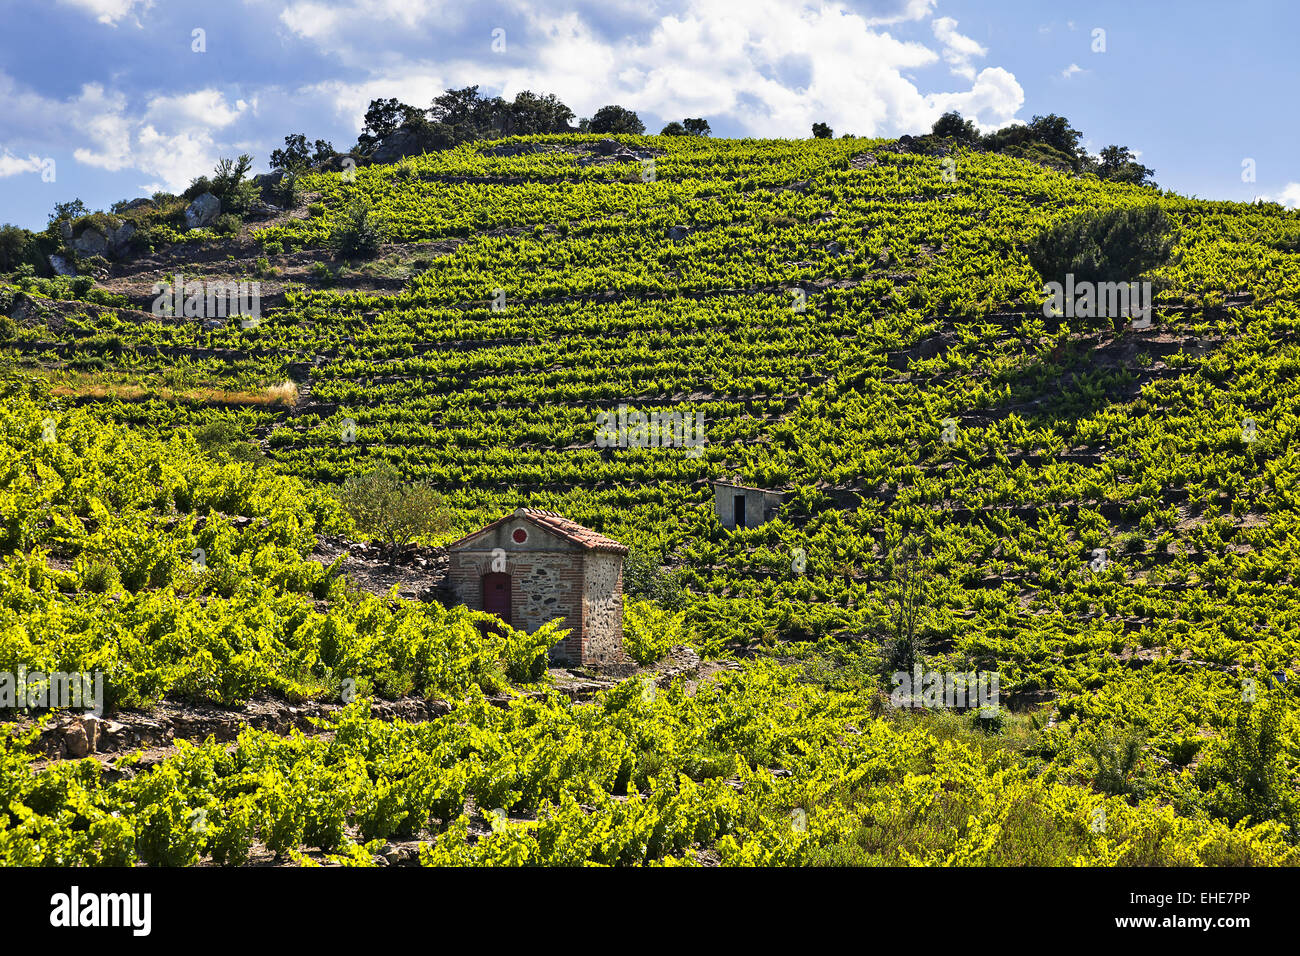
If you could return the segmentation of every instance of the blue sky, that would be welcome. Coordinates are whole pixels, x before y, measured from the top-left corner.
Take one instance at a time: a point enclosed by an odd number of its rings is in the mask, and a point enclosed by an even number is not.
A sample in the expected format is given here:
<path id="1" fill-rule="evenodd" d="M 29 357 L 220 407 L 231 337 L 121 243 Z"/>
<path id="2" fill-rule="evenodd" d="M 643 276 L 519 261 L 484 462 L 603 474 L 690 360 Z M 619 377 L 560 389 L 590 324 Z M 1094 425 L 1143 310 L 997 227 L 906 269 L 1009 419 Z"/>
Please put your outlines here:
<path id="1" fill-rule="evenodd" d="M 260 171 L 288 131 L 351 145 L 369 99 L 389 95 L 423 107 L 443 88 L 478 83 L 485 93 L 555 92 L 582 117 L 611 101 L 637 110 L 651 131 L 684 116 L 706 116 L 716 135 L 806 137 L 812 122 L 827 121 L 837 132 L 885 136 L 922 132 L 946 109 L 958 109 L 987 129 L 1052 111 L 1069 117 L 1093 152 L 1114 142 L 1136 149 L 1164 187 L 1207 198 L 1300 202 L 1300 130 L 1294 120 L 1296 5 L 1282 0 L 1244 0 L 1228 5 L 1193 2 L 979 3 L 968 0 L 846 0 L 812 4 L 783 0 L 566 0 L 459 2 L 430 0 L 0 0 L 0 220 L 39 229 L 55 203 L 80 196 L 92 209 L 161 189 L 178 191 L 222 157 L 251 152 Z M 1246 160 L 1252 160 L 1256 181 L 1242 181 Z"/>

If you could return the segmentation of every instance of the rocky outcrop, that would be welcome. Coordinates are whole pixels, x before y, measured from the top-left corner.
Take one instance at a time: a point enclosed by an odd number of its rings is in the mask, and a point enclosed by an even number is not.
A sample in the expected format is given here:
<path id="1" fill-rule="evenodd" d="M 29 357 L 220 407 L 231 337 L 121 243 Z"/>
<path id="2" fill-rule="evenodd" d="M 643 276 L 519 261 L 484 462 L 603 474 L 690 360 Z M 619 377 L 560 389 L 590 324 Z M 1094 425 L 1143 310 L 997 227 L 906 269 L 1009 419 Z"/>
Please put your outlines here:
<path id="1" fill-rule="evenodd" d="M 88 228 L 72 240 L 72 247 L 75 252 L 84 256 L 105 256 L 109 250 L 109 243 L 107 237 L 94 228 Z"/>
<path id="2" fill-rule="evenodd" d="M 221 211 L 221 204 L 219 199 L 210 192 L 205 192 L 196 197 L 185 210 L 184 215 L 187 227 L 191 229 L 204 227 L 214 221 Z"/>
<path id="3" fill-rule="evenodd" d="M 381 164 L 392 163 L 408 156 L 420 154 L 423 150 L 419 137 L 409 130 L 399 129 L 382 140 L 370 156 L 372 162 Z"/>
<path id="4" fill-rule="evenodd" d="M 88 227 L 69 242 L 73 251 L 84 256 L 95 256 L 118 257 L 126 252 L 137 230 L 133 223 L 126 221 L 115 227 L 106 227 L 102 228 Z"/>

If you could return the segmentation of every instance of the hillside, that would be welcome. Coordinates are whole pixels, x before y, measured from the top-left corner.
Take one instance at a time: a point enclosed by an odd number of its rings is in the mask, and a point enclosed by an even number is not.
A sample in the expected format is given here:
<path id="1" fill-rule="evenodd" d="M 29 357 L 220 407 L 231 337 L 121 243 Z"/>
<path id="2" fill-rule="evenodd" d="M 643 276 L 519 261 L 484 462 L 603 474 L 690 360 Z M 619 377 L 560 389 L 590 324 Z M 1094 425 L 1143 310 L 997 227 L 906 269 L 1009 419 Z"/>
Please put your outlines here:
<path id="1" fill-rule="evenodd" d="M 0 420 L 4 567 L 0 581 L 0 670 L 104 670 L 111 720 L 128 727 L 165 706 L 329 705 L 330 732 L 292 733 L 284 721 L 190 748 L 167 742 L 150 762 L 47 748 L 32 774 L 36 736 L 5 740 L 0 781 L 12 809 L 0 843 L 5 862 L 237 862 L 251 855 L 435 863 L 705 863 L 1264 864 L 1300 862 L 1295 796 L 1300 740 L 1292 678 L 1300 666 L 1300 517 L 1294 437 L 1300 400 L 1300 215 L 1274 206 L 1201 201 L 977 151 L 930 157 L 883 140 L 754 141 L 573 135 L 500 139 L 344 173 L 304 174 L 299 205 L 226 239 L 201 232 L 100 269 L 96 302 L 0 287 L 8 399 Z M 659 580 L 628 607 L 640 639 L 657 650 L 688 644 L 706 663 L 564 688 L 594 675 L 543 672 L 550 632 L 482 635 L 474 612 L 354 588 L 316 548 L 322 535 L 362 536 L 329 491 L 380 461 L 442 493 L 450 521 L 426 546 L 442 545 L 522 505 L 555 511 L 630 546 Z M 1025 250 L 1038 235 L 1079 213 L 1159 205 L 1175 229 L 1170 260 L 1147 275 L 1157 288 L 1151 326 L 1043 314 L 1043 282 Z M 998 714 L 891 707 L 890 660 L 934 670 L 999 674 Z M 260 282 L 262 311 L 255 323 L 154 314 L 155 286 L 183 277 Z M 601 447 L 597 416 L 623 408 L 704 416 L 701 447 Z M 786 491 L 785 506 L 762 527 L 725 531 L 714 512 L 713 480 Z M 233 461 L 193 438 L 223 421 L 262 453 Z M 373 218 L 383 233 L 376 255 L 337 256 L 331 241 Z M 897 641 L 908 588 L 920 588 L 912 645 Z M 350 682 L 376 703 L 333 709 Z"/>

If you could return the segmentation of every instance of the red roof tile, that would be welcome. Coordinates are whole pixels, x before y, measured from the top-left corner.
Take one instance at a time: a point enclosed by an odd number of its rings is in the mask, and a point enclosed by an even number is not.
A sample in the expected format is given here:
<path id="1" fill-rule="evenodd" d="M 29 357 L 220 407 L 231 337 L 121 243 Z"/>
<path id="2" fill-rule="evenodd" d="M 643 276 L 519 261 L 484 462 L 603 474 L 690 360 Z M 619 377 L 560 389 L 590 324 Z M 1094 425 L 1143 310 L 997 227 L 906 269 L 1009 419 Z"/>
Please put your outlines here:
<path id="1" fill-rule="evenodd" d="M 497 527 L 512 518 L 522 517 L 543 528 L 587 550 L 602 551 L 625 554 L 630 550 L 626 546 L 595 531 L 553 512 L 538 509 L 521 508 L 446 546 L 451 549 Z"/>

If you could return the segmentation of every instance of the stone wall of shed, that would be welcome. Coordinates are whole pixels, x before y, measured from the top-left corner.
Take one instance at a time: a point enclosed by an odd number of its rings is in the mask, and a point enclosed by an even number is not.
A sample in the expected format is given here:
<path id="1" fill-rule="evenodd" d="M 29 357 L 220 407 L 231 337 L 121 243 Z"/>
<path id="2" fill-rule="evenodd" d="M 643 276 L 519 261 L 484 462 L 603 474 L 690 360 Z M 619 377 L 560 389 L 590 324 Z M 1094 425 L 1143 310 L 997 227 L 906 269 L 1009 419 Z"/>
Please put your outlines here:
<path id="1" fill-rule="evenodd" d="M 586 567 L 583 600 L 583 612 L 585 627 L 584 662 L 598 666 L 622 665 L 627 662 L 623 646 L 622 554 L 592 550 L 584 557 Z"/>
<path id="2" fill-rule="evenodd" d="M 532 633 L 552 619 L 563 618 L 561 627 L 571 631 L 568 636 L 551 650 L 551 664 L 580 663 L 582 658 L 584 556 L 580 553 L 538 551 L 507 552 L 503 570 L 511 579 L 512 626 Z M 483 610 L 482 577 L 494 570 L 492 551 L 450 551 L 447 581 L 460 602 L 473 609 Z"/>

